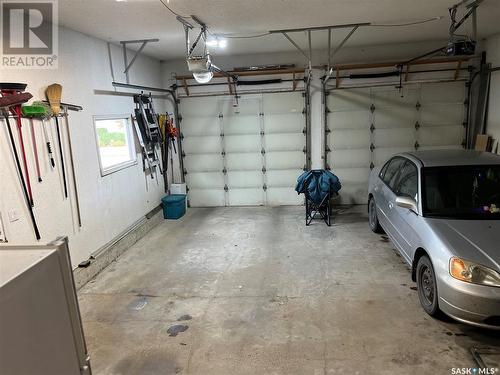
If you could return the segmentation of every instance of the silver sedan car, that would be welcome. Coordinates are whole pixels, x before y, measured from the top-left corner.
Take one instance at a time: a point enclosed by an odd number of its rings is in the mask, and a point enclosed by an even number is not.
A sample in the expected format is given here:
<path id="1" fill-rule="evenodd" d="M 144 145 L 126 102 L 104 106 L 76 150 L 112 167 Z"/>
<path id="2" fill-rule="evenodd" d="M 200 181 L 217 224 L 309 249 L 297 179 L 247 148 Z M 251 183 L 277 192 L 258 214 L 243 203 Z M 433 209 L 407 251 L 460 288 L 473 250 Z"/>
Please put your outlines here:
<path id="1" fill-rule="evenodd" d="M 489 153 L 463 150 L 434 150 L 403 153 L 393 156 L 382 168 L 374 169 L 370 175 L 368 205 L 370 227 L 376 233 L 385 232 L 412 269 L 412 279 L 417 282 L 418 294 L 422 306 L 428 314 L 435 316 L 442 312 L 459 321 L 481 327 L 500 329 L 500 156 Z"/>

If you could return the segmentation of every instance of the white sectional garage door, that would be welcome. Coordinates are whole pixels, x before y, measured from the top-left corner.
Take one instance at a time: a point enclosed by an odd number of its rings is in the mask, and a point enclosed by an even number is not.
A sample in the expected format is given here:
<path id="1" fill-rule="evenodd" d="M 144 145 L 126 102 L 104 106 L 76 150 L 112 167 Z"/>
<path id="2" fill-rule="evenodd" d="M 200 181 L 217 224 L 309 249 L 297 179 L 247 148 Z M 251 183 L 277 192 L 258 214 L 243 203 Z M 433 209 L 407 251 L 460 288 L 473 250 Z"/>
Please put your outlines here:
<path id="1" fill-rule="evenodd" d="M 185 98 L 181 102 L 184 165 L 190 205 L 194 207 L 258 205 L 288 205 L 301 204 L 303 199 L 294 192 L 295 180 L 304 167 L 306 138 L 304 132 L 305 120 L 303 115 L 304 101 L 301 92 L 242 96 L 239 100 L 239 106 L 233 107 L 233 97 L 219 97 Z"/>
<path id="2" fill-rule="evenodd" d="M 404 88 L 403 95 L 393 87 L 354 88 L 331 91 L 328 96 L 328 130 L 327 143 L 330 150 L 327 160 L 332 171 L 340 177 L 342 183 L 341 200 L 343 204 L 364 204 L 367 200 L 367 186 L 370 169 L 380 165 L 395 153 L 418 149 L 461 148 L 465 132 L 463 125 L 465 92 L 464 82 L 452 82 L 450 83 L 431 83 L 408 86 Z"/>

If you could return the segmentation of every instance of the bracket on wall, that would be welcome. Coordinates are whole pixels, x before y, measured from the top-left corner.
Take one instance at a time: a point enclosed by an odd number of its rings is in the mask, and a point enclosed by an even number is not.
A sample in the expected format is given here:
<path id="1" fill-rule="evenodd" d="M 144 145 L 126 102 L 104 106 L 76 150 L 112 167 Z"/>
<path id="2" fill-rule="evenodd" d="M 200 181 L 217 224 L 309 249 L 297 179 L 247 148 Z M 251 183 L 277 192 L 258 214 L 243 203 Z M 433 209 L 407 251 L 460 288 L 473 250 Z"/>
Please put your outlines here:
<path id="1" fill-rule="evenodd" d="M 124 63 L 125 68 L 124 72 L 126 76 L 126 82 L 129 83 L 129 76 L 128 72 L 133 65 L 139 55 L 148 43 L 155 42 L 159 42 L 159 39 L 143 39 L 141 40 L 134 40 L 120 41 L 121 46 L 122 44 Z M 130 62 L 128 62 L 127 49 L 127 44 L 138 44 L 140 43 L 141 45 L 139 48 L 135 53 L 135 54 Z"/>

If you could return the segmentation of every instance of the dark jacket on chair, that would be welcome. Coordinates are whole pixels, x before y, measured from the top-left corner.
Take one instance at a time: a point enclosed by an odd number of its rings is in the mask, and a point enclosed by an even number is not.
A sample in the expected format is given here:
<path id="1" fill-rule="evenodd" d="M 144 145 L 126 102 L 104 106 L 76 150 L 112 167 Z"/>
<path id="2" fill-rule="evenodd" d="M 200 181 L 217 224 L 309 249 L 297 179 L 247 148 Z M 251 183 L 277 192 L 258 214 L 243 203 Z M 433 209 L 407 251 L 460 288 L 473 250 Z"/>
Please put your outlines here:
<path id="1" fill-rule="evenodd" d="M 298 194 L 306 193 L 306 188 L 309 198 L 316 203 L 320 203 L 329 191 L 337 194 L 341 188 L 341 183 L 337 176 L 326 170 L 311 170 L 303 173 L 298 177 L 295 189 Z"/>

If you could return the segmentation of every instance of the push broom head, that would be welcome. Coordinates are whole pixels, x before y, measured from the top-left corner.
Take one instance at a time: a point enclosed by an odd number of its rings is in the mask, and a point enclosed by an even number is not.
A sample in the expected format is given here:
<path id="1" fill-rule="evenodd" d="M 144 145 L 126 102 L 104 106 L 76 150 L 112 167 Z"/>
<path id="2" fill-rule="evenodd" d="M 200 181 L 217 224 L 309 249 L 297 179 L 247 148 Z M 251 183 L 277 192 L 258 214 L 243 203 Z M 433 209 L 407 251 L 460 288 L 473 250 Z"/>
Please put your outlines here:
<path id="1" fill-rule="evenodd" d="M 46 96 L 51 108 L 53 113 L 56 116 L 60 114 L 61 108 L 60 106 L 61 102 L 62 86 L 58 84 L 51 84 L 46 90 Z"/>
<path id="2" fill-rule="evenodd" d="M 48 117 L 47 116 L 47 107 L 49 106 L 45 106 L 33 103 L 32 105 L 21 106 L 21 110 L 24 117 L 35 118 L 39 118 L 39 119 Z"/>
<path id="3" fill-rule="evenodd" d="M 52 117 L 53 115 L 52 109 L 51 108 L 46 102 L 40 101 L 34 101 L 32 104 L 32 106 L 41 107 L 43 107 L 44 114 L 41 118 L 48 119 Z M 38 115 L 37 118 L 40 118 Z"/>
<path id="4" fill-rule="evenodd" d="M 29 101 L 33 96 L 29 93 L 25 92 L 25 93 L 14 94 L 10 94 L 0 97 L 0 108 L 9 108 L 15 106 L 20 105 Z"/>

